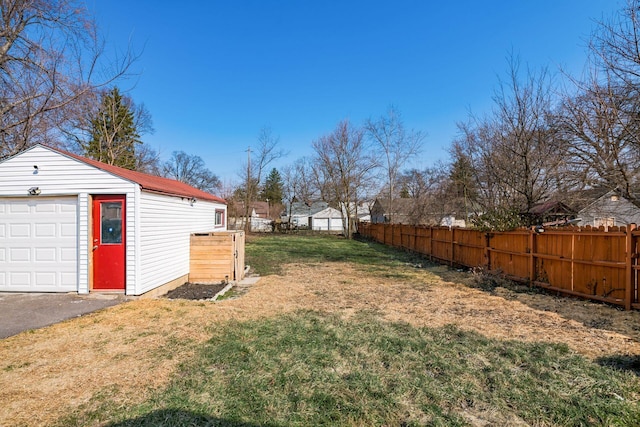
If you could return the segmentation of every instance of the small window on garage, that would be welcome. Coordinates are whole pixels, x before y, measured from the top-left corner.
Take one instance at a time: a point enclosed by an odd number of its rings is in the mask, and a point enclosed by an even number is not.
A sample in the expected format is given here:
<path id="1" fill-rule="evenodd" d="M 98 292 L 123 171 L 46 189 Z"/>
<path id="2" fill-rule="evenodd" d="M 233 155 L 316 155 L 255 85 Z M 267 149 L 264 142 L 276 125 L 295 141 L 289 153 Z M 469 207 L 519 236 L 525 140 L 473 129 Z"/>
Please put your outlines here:
<path id="1" fill-rule="evenodd" d="M 218 226 L 224 226 L 224 222 L 225 218 L 224 219 L 225 214 L 224 210 L 216 210 L 215 213 L 215 225 Z"/>

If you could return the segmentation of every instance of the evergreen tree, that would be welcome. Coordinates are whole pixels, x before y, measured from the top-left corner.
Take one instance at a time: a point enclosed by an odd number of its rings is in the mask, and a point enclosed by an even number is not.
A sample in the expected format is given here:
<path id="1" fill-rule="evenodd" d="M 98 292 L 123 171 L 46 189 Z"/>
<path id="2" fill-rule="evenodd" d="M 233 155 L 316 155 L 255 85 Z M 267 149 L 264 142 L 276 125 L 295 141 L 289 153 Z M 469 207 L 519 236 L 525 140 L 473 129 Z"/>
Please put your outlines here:
<path id="1" fill-rule="evenodd" d="M 131 101 L 121 95 L 117 87 L 102 94 L 100 106 L 95 116 L 91 121 L 91 140 L 83 147 L 86 156 L 103 162 L 132 170 L 136 170 L 136 145 L 142 143 L 136 125 Z"/>
<path id="2" fill-rule="evenodd" d="M 266 201 L 267 199 L 271 205 L 278 204 L 282 204 L 283 196 L 283 186 L 284 186 L 282 178 L 280 174 L 276 168 L 273 168 L 270 173 L 265 180 L 265 183 L 261 193 L 261 199 Z"/>
<path id="3" fill-rule="evenodd" d="M 479 195 L 478 185 L 473 165 L 469 157 L 459 152 L 454 152 L 454 160 L 450 167 L 449 174 L 449 180 L 447 192 L 452 211 L 451 213 L 456 213 L 460 216 L 464 215 L 464 219 L 468 219 L 470 214 L 474 211 L 474 205 Z"/>

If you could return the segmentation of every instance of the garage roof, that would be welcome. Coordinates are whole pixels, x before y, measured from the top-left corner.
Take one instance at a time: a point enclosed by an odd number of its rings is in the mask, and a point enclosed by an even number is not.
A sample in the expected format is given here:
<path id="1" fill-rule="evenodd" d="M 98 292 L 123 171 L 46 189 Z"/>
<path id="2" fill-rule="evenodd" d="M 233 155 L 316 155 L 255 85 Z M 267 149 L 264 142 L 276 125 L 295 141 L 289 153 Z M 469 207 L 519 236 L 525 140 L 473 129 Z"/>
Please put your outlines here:
<path id="1" fill-rule="evenodd" d="M 226 204 L 225 200 L 219 197 L 198 189 L 179 181 L 130 170 L 108 164 L 48 146 L 42 146 L 44 147 L 87 164 L 122 178 L 138 184 L 142 189 L 146 191 L 181 197 L 195 197 L 196 199 L 213 201 Z"/>

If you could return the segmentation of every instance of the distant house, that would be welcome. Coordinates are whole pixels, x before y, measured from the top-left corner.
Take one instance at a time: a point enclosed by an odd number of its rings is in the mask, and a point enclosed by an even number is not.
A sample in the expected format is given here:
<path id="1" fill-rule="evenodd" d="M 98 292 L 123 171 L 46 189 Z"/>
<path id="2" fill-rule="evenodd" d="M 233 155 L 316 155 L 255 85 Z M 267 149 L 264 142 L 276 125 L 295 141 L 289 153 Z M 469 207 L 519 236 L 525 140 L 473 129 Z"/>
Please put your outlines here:
<path id="1" fill-rule="evenodd" d="M 287 227 L 293 229 L 309 229 L 317 231 L 343 232 L 342 215 L 338 210 L 329 206 L 328 203 L 321 201 L 314 202 L 294 202 L 290 205 L 286 205 L 281 215 L 281 222 Z"/>
<path id="2" fill-rule="evenodd" d="M 556 226 L 571 225 L 601 227 L 618 226 L 625 226 L 631 223 L 640 224 L 640 209 L 627 200 L 619 196 L 618 192 L 602 187 L 598 187 L 568 192 L 547 201 L 538 204 L 531 208 L 525 215 L 531 224 L 538 224 L 548 226 Z"/>
<path id="3" fill-rule="evenodd" d="M 254 201 L 249 204 L 249 218 L 251 222 L 251 231 L 265 232 L 269 232 L 273 230 L 273 218 L 279 217 L 282 205 L 278 204 L 274 206 L 265 201 Z M 230 227 L 237 229 L 243 229 L 245 222 L 245 204 L 242 202 L 237 202 L 232 204 L 229 209 L 230 223 Z"/>
<path id="4" fill-rule="evenodd" d="M 309 219 L 309 228 L 315 231 L 320 231 L 337 232 L 342 233 L 344 229 L 343 225 L 341 212 L 336 209 L 328 206 L 327 208 L 319 212 L 314 213 Z"/>
<path id="5" fill-rule="evenodd" d="M 617 192 L 612 190 L 606 192 L 578 211 L 578 216 L 580 220 L 578 224 L 583 226 L 590 225 L 595 227 L 624 226 L 633 223 L 640 224 L 640 209 L 629 201 L 619 196 Z"/>
<path id="6" fill-rule="evenodd" d="M 462 228 L 466 226 L 466 222 L 465 219 L 460 219 L 455 217 L 455 215 L 448 215 L 441 219 L 440 226 L 453 227 L 462 227 Z"/>
<path id="7" fill-rule="evenodd" d="M 387 198 L 377 198 L 374 202 L 371 208 L 371 223 L 387 223 L 391 222 L 397 224 L 420 224 L 439 225 L 444 215 L 433 211 L 434 206 L 429 205 L 427 202 L 412 198 L 400 198 L 392 199 L 391 204 Z"/>
<path id="8" fill-rule="evenodd" d="M 414 223 L 412 214 L 414 210 L 415 200 L 404 198 L 393 199 L 390 204 L 388 198 L 377 198 L 374 202 L 370 214 L 372 223 L 387 223 L 391 222 L 395 223 L 412 224 Z"/>
<path id="9" fill-rule="evenodd" d="M 273 230 L 272 223 L 273 221 L 270 216 L 271 213 L 269 203 L 265 201 L 255 201 L 250 204 L 250 210 L 249 215 L 251 223 L 251 227 L 250 230 L 254 232 L 269 232 Z"/>
<path id="10" fill-rule="evenodd" d="M 294 202 L 290 204 L 286 204 L 281 215 L 281 222 L 291 228 L 310 228 L 311 223 L 309 219 L 311 217 L 315 214 L 324 210 L 329 207 L 327 202 L 320 201 L 313 202 Z"/>
<path id="11" fill-rule="evenodd" d="M 353 203 L 349 204 L 349 210 L 352 217 L 356 219 L 356 222 L 371 222 L 371 215 L 370 208 L 372 204 L 371 202 L 364 202 L 357 204 Z M 343 208 L 343 213 L 346 218 L 346 209 Z"/>
<path id="12" fill-rule="evenodd" d="M 561 201 L 555 200 L 549 200 L 535 205 L 524 215 L 528 223 L 536 225 L 555 226 L 565 225 L 571 223 L 576 217 L 576 209 Z"/>

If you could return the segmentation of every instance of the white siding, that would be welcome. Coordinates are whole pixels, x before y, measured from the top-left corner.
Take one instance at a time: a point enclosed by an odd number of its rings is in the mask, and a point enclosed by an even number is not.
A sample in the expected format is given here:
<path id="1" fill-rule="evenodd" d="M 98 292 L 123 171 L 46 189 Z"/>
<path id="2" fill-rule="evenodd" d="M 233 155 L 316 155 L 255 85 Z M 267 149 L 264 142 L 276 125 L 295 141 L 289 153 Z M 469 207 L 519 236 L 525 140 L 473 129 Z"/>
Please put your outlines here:
<path id="1" fill-rule="evenodd" d="M 42 147 L 37 146 L 0 163 L 0 198 L 13 197 L 25 197 L 36 201 L 51 196 L 76 196 L 78 201 L 77 244 L 77 260 L 78 270 L 77 291 L 81 293 L 89 292 L 89 263 L 90 249 L 93 245 L 89 240 L 90 233 L 89 226 L 90 222 L 89 217 L 91 211 L 89 195 L 100 194 L 125 194 L 127 199 L 127 228 L 126 237 L 128 244 L 127 251 L 132 253 L 135 242 L 135 194 L 140 189 L 138 185 L 120 178 L 76 160 Z M 127 253 L 127 273 L 126 284 L 127 294 L 131 294 L 135 284 L 136 264 L 128 262 L 134 255 Z M 28 189 L 32 187 L 39 187 L 41 192 L 39 196 L 28 196 Z M 34 166 L 38 166 L 37 171 Z"/>
<path id="2" fill-rule="evenodd" d="M 78 242 L 77 246 L 78 268 L 78 293 L 84 294 L 89 293 L 89 248 L 93 246 L 89 241 L 91 234 L 89 230 L 89 220 L 84 221 L 79 221 L 78 230 Z M 86 193 L 80 193 L 78 197 L 78 214 L 79 218 L 88 218 L 91 211 L 89 204 L 89 195 Z"/>
<path id="3" fill-rule="evenodd" d="M 318 231 L 334 231 L 341 232 L 343 231 L 342 220 L 339 218 L 315 217 L 313 219 L 313 230 Z"/>
<path id="4" fill-rule="evenodd" d="M 41 191 L 40 197 L 62 195 L 77 195 L 81 193 L 100 194 L 133 194 L 134 189 L 137 185 L 76 160 L 51 151 L 45 148 L 36 146 L 31 149 L 0 163 L 0 196 L 28 196 L 28 189 L 32 187 L 39 187 Z M 38 166 L 37 174 L 34 165 Z"/>
<path id="5" fill-rule="evenodd" d="M 326 209 L 313 215 L 312 219 L 313 223 L 312 225 L 312 229 L 318 231 L 343 231 L 343 227 L 341 213 L 337 210 L 330 207 Z"/>
<path id="6" fill-rule="evenodd" d="M 272 220 L 268 218 L 251 217 L 251 231 L 258 232 L 272 232 Z"/>
<path id="7" fill-rule="evenodd" d="M 136 255 L 136 242 L 139 238 L 139 231 L 136 230 L 138 224 L 136 210 L 136 206 L 140 199 L 140 186 L 136 184 L 131 193 L 127 193 L 126 202 L 126 215 L 125 219 L 126 227 L 125 233 L 126 255 L 126 276 L 125 293 L 128 295 L 138 295 L 134 290 L 138 287 L 137 272 L 139 268 Z"/>
<path id="8" fill-rule="evenodd" d="M 332 218 L 331 221 L 330 226 L 331 231 L 338 231 L 342 232 L 343 230 L 343 223 L 341 218 Z"/>
<path id="9" fill-rule="evenodd" d="M 140 285 L 142 276 L 140 265 L 140 257 L 139 255 L 141 250 L 140 228 L 138 228 L 135 240 L 128 240 L 129 243 L 133 242 L 133 255 L 135 268 L 131 275 L 133 276 L 131 283 L 127 282 L 126 295 L 136 295 L 136 289 L 142 288 Z M 141 224 L 140 217 L 141 208 L 134 209 L 133 224 Z M 138 187 L 135 194 L 135 199 L 139 205 L 141 198 L 141 189 Z"/>
<path id="10" fill-rule="evenodd" d="M 292 215 L 291 220 L 291 224 L 294 226 L 303 227 L 307 227 L 309 224 L 309 216 L 307 215 Z"/>
<path id="11" fill-rule="evenodd" d="M 588 225 L 593 226 L 599 226 L 602 220 L 613 219 L 616 226 L 625 226 L 633 223 L 640 224 L 640 210 L 626 199 L 619 197 L 612 199 L 615 194 L 614 192 L 609 192 L 595 201 L 590 205 L 579 212 L 578 215 L 581 219 L 579 225 L 584 226 Z"/>
<path id="12" fill-rule="evenodd" d="M 190 233 L 205 232 L 226 230 L 227 217 L 226 210 L 226 205 L 217 203 L 199 200 L 191 206 L 187 198 L 166 196 L 142 191 L 140 198 L 140 230 L 140 248 L 139 252 L 140 277 L 135 290 L 135 294 L 141 294 L 189 273 Z M 214 226 L 216 209 L 225 210 L 225 226 L 219 227 Z"/>

